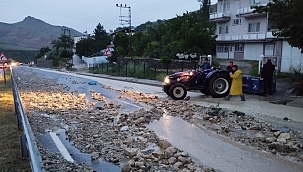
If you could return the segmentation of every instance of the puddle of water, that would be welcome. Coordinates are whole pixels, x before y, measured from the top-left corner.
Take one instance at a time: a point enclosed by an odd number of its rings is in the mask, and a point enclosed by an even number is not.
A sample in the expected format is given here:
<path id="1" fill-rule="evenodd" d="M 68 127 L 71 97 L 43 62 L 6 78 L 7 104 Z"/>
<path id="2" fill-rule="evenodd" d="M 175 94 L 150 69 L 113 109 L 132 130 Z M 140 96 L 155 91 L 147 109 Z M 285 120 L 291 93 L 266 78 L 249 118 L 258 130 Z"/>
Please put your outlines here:
<path id="1" fill-rule="evenodd" d="M 164 117 L 159 120 L 147 125 L 148 128 L 155 131 L 156 134 L 168 140 L 171 144 L 180 149 L 188 153 L 196 159 L 201 161 L 205 165 L 228 172 L 252 172 L 250 171 L 259 172 L 281 172 L 287 171 L 289 172 L 296 171 L 291 165 L 284 162 L 282 163 L 266 157 L 260 155 L 256 153 L 251 151 L 247 151 L 238 147 L 225 142 L 222 140 L 205 132 L 201 129 L 179 118 L 170 116 L 165 114 Z"/>

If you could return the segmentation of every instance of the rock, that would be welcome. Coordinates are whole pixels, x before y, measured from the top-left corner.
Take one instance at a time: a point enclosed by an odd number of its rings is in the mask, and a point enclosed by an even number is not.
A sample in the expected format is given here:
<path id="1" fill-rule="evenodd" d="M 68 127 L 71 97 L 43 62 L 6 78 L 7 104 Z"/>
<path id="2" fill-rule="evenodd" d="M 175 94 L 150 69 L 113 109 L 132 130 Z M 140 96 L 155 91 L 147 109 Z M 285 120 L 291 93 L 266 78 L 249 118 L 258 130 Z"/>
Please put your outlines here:
<path id="1" fill-rule="evenodd" d="M 283 120 L 288 121 L 290 119 L 288 117 L 284 117 Z"/>
<path id="2" fill-rule="evenodd" d="M 275 142 L 276 140 L 276 138 L 274 137 L 268 137 L 270 138 L 266 138 L 266 142 L 269 143 Z"/>
<path id="3" fill-rule="evenodd" d="M 159 152 L 152 152 L 152 154 L 155 158 L 160 159 L 164 158 L 163 157 L 163 153 Z"/>
<path id="4" fill-rule="evenodd" d="M 91 159 L 94 160 L 98 159 L 100 156 L 100 152 L 94 152 L 92 153 L 91 154 Z"/>
<path id="5" fill-rule="evenodd" d="M 289 153 L 295 151 L 296 151 L 296 149 L 292 147 L 286 146 L 287 145 L 280 143 L 282 142 L 274 142 L 270 144 L 269 147 L 270 149 L 274 149 L 280 152 L 284 152 Z M 285 140 L 286 142 L 286 139 Z"/>
<path id="6" fill-rule="evenodd" d="M 135 162 L 135 166 L 138 167 L 143 167 L 144 166 L 144 162 Z"/>
<path id="7" fill-rule="evenodd" d="M 272 154 L 276 154 L 278 152 L 274 149 L 272 149 L 271 152 Z"/>
<path id="8" fill-rule="evenodd" d="M 300 155 L 300 159 L 303 163 L 303 155 Z"/>
<path id="9" fill-rule="evenodd" d="M 278 138 L 277 141 L 278 142 L 285 144 L 287 143 L 285 142 L 287 142 L 285 138 Z"/>
<path id="10" fill-rule="evenodd" d="M 189 154 L 186 152 L 182 152 L 180 155 L 184 157 L 189 157 Z"/>
<path id="11" fill-rule="evenodd" d="M 264 135 L 260 133 L 256 133 L 258 134 L 255 134 L 255 138 L 261 139 L 264 138 Z"/>
<path id="12" fill-rule="evenodd" d="M 175 154 L 177 152 L 177 148 L 176 148 L 172 146 L 167 148 L 166 149 L 165 151 L 172 153 L 170 154 Z"/>
<path id="13" fill-rule="evenodd" d="M 120 131 L 127 131 L 129 127 L 128 126 L 124 126 L 120 128 Z"/>
<path id="14" fill-rule="evenodd" d="M 161 148 L 165 149 L 171 146 L 171 144 L 165 140 L 160 140 L 158 143 L 158 144 Z"/>
<path id="15" fill-rule="evenodd" d="M 185 98 L 183 99 L 187 101 L 190 100 L 190 96 L 186 96 L 188 97 Z"/>
<path id="16" fill-rule="evenodd" d="M 224 131 L 225 133 L 229 133 L 230 132 L 229 128 L 225 127 L 224 126 Z"/>
<path id="17" fill-rule="evenodd" d="M 145 123 L 145 118 L 143 117 L 138 118 L 134 123 L 137 124 Z"/>
<path id="18" fill-rule="evenodd" d="M 212 123 L 216 123 L 217 121 L 213 118 L 209 118 L 209 121 Z"/>
<path id="19" fill-rule="evenodd" d="M 135 157 L 133 156 L 137 155 L 138 151 L 138 149 L 136 148 L 124 148 L 124 153 L 130 157 Z"/>
<path id="20" fill-rule="evenodd" d="M 210 116 L 209 118 L 209 115 L 205 115 L 207 116 L 203 116 L 204 121 L 205 120 L 209 120 Z"/>
<path id="21" fill-rule="evenodd" d="M 177 161 L 178 160 L 174 157 L 170 157 L 168 160 L 169 164 L 175 164 Z"/>
<path id="22" fill-rule="evenodd" d="M 290 133 L 281 133 L 278 137 L 278 139 L 283 138 L 285 138 L 287 140 L 291 138 Z"/>
<path id="23" fill-rule="evenodd" d="M 83 99 L 86 95 L 84 92 L 83 94 L 79 94 L 78 97 L 79 99 Z"/>
<path id="24" fill-rule="evenodd" d="M 182 163 L 180 162 L 176 162 L 173 166 L 173 167 L 175 170 L 179 170 L 179 169 L 182 165 Z"/>
<path id="25" fill-rule="evenodd" d="M 187 157 L 179 156 L 178 159 L 180 162 L 185 163 L 189 161 L 189 159 Z"/>
<path id="26" fill-rule="evenodd" d="M 272 134 L 277 137 L 281 134 L 281 131 L 277 131 Z"/>
<path id="27" fill-rule="evenodd" d="M 122 172 L 130 172 L 131 170 L 131 168 L 128 162 L 126 163 L 124 163 L 121 169 Z"/>
<path id="28" fill-rule="evenodd" d="M 288 141 L 290 142 L 287 142 L 286 146 L 292 147 L 293 146 L 293 142 L 292 141 Z"/>

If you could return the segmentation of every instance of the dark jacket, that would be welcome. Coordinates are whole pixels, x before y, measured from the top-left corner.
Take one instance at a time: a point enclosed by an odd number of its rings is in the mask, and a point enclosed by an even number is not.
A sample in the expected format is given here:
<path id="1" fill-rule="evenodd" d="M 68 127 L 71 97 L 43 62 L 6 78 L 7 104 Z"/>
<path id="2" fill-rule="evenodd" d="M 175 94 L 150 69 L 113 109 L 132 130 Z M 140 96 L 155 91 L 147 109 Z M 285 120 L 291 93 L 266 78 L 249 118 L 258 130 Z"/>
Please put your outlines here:
<path id="1" fill-rule="evenodd" d="M 232 66 L 228 65 L 226 69 L 230 74 L 232 72 L 233 74 Z"/>
<path id="2" fill-rule="evenodd" d="M 275 71 L 275 67 L 271 62 L 267 62 L 267 63 L 263 65 L 263 68 L 261 73 L 261 77 L 265 79 L 272 79 L 273 77 L 273 72 Z"/>
<path id="3" fill-rule="evenodd" d="M 207 61 L 205 62 L 201 65 L 201 68 L 203 71 L 211 68 L 211 66 L 209 62 Z"/>

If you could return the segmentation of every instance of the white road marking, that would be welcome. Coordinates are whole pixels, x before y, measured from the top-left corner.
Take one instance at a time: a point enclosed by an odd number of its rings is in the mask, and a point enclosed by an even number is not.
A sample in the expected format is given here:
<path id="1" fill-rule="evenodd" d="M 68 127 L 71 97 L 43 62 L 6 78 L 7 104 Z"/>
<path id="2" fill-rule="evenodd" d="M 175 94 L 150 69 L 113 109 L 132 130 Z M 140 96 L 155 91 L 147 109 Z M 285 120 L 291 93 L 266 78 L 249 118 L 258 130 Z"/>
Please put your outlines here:
<path id="1" fill-rule="evenodd" d="M 131 103 L 121 100 L 116 100 L 122 102 L 129 105 L 139 108 L 143 108 L 141 106 L 135 105 Z"/>
<path id="2" fill-rule="evenodd" d="M 68 161 L 73 163 L 74 162 L 73 158 L 72 158 L 67 150 L 59 138 L 56 134 L 57 133 L 51 132 L 49 133 L 55 144 L 59 150 L 62 156 Z"/>

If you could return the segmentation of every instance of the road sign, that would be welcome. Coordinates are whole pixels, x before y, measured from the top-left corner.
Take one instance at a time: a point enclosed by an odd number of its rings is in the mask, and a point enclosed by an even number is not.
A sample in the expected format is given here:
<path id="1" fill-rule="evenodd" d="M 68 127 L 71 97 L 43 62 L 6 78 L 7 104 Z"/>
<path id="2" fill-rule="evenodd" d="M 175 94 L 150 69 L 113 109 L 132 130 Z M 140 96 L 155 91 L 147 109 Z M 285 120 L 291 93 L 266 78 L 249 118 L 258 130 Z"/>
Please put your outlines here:
<path id="1" fill-rule="evenodd" d="M 6 63 L 8 60 L 6 56 L 5 57 L 4 53 L 1 53 L 0 56 L 0 62 L 2 63 Z"/>
<path id="2" fill-rule="evenodd" d="M 109 47 L 107 47 L 104 52 L 103 55 L 106 56 L 112 56 L 112 52 L 111 52 Z"/>

